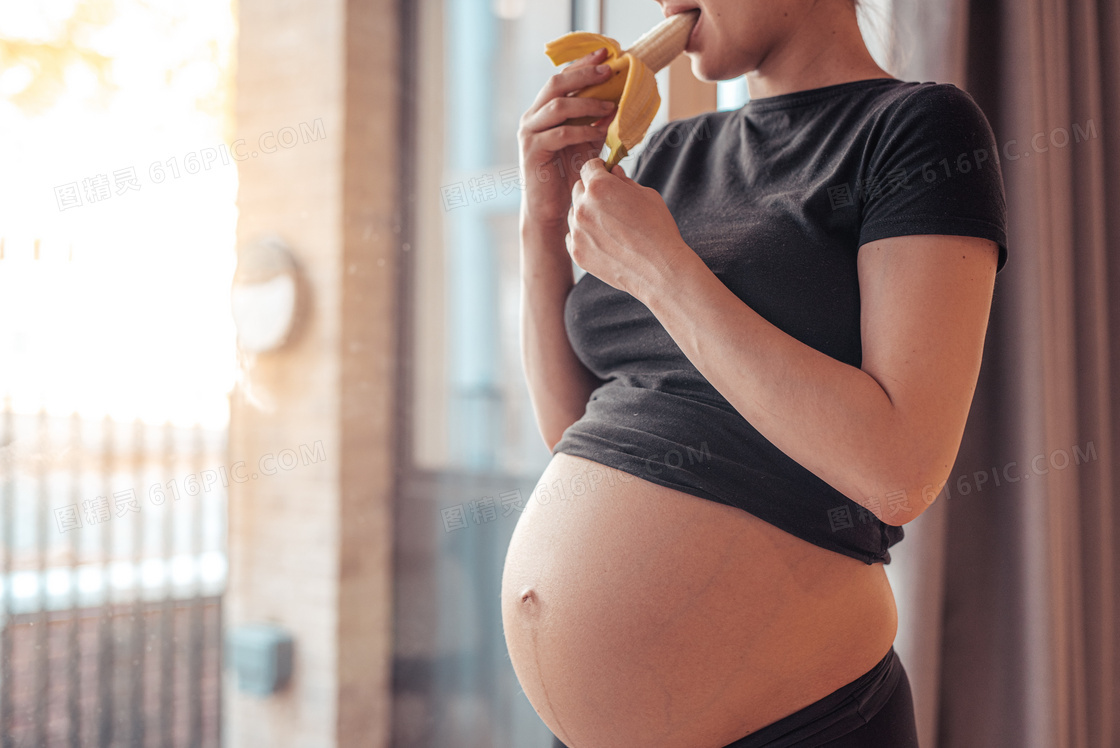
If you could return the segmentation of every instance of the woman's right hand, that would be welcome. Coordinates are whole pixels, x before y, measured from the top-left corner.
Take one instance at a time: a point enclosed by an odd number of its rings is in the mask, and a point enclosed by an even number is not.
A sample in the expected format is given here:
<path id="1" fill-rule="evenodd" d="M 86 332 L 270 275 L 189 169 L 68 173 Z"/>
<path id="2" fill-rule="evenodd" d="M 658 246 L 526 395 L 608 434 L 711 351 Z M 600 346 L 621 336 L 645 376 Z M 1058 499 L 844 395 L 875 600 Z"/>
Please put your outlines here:
<path id="1" fill-rule="evenodd" d="M 572 96 L 568 94 L 607 80 L 612 72 L 608 69 L 600 73 L 596 66 L 606 59 L 606 49 L 600 49 L 577 60 L 550 77 L 529 109 L 522 115 L 518 131 L 521 170 L 525 181 L 524 206 L 530 219 L 546 226 L 566 225 L 574 185 L 584 162 L 599 156 L 605 141 L 607 128 L 617 108 L 614 103 L 586 97 Z M 563 125 L 567 119 L 588 116 L 600 118 L 589 125 Z"/>

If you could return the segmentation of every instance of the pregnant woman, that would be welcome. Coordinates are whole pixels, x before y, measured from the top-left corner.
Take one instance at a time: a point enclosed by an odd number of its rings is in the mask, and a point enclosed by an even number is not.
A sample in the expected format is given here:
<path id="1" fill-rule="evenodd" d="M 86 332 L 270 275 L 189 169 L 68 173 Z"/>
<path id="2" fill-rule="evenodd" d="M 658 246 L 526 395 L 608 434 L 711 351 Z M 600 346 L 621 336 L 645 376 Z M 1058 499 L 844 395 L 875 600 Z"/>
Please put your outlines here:
<path id="1" fill-rule="evenodd" d="M 917 746 L 910 683 L 893 647 L 898 615 L 884 567 L 906 524 L 928 507 L 947 479 L 957 454 L 978 374 L 996 272 L 1006 259 L 1004 197 L 992 129 L 970 96 L 949 84 L 899 82 L 877 67 L 859 35 L 854 0 L 662 0 L 665 16 L 697 6 L 701 12 L 686 51 L 698 78 L 711 81 L 747 75 L 751 100 L 740 109 L 671 122 L 653 134 L 634 164 L 633 179 L 598 159 L 613 109 L 571 94 L 604 79 L 601 49 L 553 75 L 520 120 L 519 141 L 526 184 L 521 213 L 522 339 L 525 372 L 542 436 L 554 454 L 513 534 L 503 573 L 501 605 L 508 652 L 524 693 L 562 747 L 575 748 L 752 748 L 756 746 Z M 593 125 L 564 126 L 565 119 L 599 115 Z M 574 282 L 572 260 L 587 272 Z"/>

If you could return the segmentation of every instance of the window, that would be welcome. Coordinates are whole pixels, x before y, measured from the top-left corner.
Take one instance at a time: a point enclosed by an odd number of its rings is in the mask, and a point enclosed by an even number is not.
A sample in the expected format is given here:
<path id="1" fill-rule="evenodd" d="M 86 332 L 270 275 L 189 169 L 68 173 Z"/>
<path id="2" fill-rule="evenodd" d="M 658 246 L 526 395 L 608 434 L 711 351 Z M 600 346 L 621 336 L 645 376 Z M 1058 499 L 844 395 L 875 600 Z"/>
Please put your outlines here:
<path id="1" fill-rule="evenodd" d="M 545 43 L 573 29 L 602 31 L 627 46 L 663 17 L 654 0 L 541 3 L 528 0 L 406 0 L 404 49 L 414 50 L 406 64 L 406 132 L 411 140 L 404 155 L 406 245 L 400 414 L 402 439 L 395 533 L 395 589 L 394 746 L 549 748 L 551 736 L 521 691 L 509 661 L 502 628 L 499 592 L 505 553 L 520 512 L 550 457 L 536 424 L 522 370 L 520 348 L 519 212 L 521 195 L 517 131 L 520 117 L 556 69 L 544 53 Z M 657 75 L 664 102 L 649 132 L 667 121 L 667 69 Z M 621 162 L 630 171 L 640 148 Z"/>
<path id="2" fill-rule="evenodd" d="M 519 0 L 475 0 L 466 3 L 426 0 L 416 3 L 418 43 L 415 113 L 416 133 L 414 215 L 412 323 L 407 334 L 413 342 L 412 455 L 420 469 L 499 470 L 515 474 L 539 474 L 550 456 L 537 430 L 521 368 L 519 340 L 518 214 L 521 194 L 516 133 L 519 119 L 555 68 L 542 51 L 548 41 L 572 29 L 573 18 L 580 29 L 594 29 L 601 13 L 604 32 L 627 45 L 663 17 L 654 0 L 618 0 L 600 8 L 594 3 L 530 3 Z M 666 122 L 664 103 L 649 131 Z M 637 149 L 622 162 L 629 167 L 641 149 Z M 664 94 L 667 70 L 657 76 Z"/>

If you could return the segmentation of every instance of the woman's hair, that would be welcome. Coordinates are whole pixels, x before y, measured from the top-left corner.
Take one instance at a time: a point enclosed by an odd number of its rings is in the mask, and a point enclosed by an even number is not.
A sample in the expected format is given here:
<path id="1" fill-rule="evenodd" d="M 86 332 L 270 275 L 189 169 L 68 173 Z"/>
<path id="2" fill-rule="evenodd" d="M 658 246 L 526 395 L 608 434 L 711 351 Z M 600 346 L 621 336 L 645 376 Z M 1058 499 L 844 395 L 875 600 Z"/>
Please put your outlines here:
<path id="1" fill-rule="evenodd" d="M 901 68 L 901 52 L 889 4 L 882 2 L 868 2 L 864 0 L 851 0 L 856 11 L 859 26 L 870 51 L 878 64 L 885 70 L 893 75 Z"/>

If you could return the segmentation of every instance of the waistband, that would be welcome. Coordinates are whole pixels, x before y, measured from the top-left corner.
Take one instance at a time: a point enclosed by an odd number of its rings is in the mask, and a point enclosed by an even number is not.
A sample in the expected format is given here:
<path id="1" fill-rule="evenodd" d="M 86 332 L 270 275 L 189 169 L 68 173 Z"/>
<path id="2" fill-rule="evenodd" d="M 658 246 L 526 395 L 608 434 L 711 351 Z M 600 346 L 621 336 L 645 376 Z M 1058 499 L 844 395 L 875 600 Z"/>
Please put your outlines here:
<path id="1" fill-rule="evenodd" d="M 724 748 L 790 748 L 819 744 L 840 737 L 865 724 L 884 706 L 899 683 L 904 669 L 893 645 L 886 655 L 870 671 L 806 707 L 730 744 Z"/>

